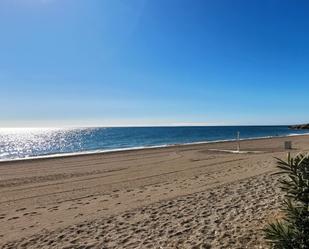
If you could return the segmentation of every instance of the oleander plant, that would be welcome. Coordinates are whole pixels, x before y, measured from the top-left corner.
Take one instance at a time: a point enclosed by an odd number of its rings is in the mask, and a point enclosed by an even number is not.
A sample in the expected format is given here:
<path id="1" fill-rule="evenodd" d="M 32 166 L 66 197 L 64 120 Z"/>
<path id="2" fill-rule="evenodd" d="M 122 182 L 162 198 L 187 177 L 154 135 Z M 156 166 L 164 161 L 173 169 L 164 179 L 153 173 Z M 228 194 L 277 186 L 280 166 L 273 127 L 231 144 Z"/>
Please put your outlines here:
<path id="1" fill-rule="evenodd" d="M 270 245 L 272 249 L 309 249 L 309 158 L 308 154 L 299 154 L 294 157 L 293 158 L 289 153 L 286 161 L 277 158 L 277 166 L 279 170 L 278 174 L 282 174 L 282 176 L 279 180 L 281 189 L 284 191 L 285 195 L 284 201 L 281 208 L 283 214 L 283 218 L 267 225 L 264 230 L 265 234 L 265 238 Z"/>

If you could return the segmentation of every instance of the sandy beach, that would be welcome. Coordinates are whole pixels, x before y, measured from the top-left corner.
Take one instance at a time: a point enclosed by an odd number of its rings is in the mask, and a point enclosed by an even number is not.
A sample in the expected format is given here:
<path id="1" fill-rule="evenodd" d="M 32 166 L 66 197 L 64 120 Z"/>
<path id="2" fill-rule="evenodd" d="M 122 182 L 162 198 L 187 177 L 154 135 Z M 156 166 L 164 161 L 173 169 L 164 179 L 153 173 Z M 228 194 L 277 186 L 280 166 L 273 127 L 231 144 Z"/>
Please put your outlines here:
<path id="1" fill-rule="evenodd" d="M 0 248 L 168 248 L 267 248 L 261 230 L 267 221 L 272 220 L 278 215 L 278 208 L 282 195 L 277 187 L 277 176 L 272 175 L 276 170 L 274 157 L 284 158 L 287 153 L 283 146 L 284 140 L 291 140 L 293 144 L 292 153 L 309 150 L 309 135 L 284 138 L 261 139 L 241 141 L 241 149 L 248 153 L 231 153 L 221 150 L 235 150 L 236 142 L 231 142 L 178 146 L 162 148 L 74 156 L 0 163 Z"/>

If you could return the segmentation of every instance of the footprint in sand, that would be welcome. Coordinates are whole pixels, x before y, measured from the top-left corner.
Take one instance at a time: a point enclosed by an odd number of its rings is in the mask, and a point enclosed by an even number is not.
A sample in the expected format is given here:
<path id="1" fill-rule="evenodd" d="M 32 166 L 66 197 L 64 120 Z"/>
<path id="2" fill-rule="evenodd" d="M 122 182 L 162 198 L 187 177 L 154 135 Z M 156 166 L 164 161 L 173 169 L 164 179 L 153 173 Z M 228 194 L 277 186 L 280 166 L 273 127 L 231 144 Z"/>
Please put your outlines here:
<path id="1" fill-rule="evenodd" d="M 49 212 L 58 211 L 58 206 L 55 206 L 48 209 Z"/>
<path id="2" fill-rule="evenodd" d="M 68 210 L 77 209 L 79 207 L 74 206 L 72 207 L 70 207 L 65 210 Z"/>
<path id="3" fill-rule="evenodd" d="M 27 212 L 29 213 L 24 213 L 23 216 L 30 216 L 39 215 L 39 213 L 35 212 Z"/>
<path id="4" fill-rule="evenodd" d="M 30 212 L 29 215 L 32 216 L 39 215 L 41 213 L 35 212 Z"/>
<path id="5" fill-rule="evenodd" d="M 44 206 L 40 206 L 38 207 L 34 208 L 36 209 L 43 209 L 47 207 Z"/>
<path id="6" fill-rule="evenodd" d="M 18 216 L 14 216 L 14 217 L 9 218 L 8 221 L 13 220 L 19 219 L 19 217 Z"/>
<path id="7" fill-rule="evenodd" d="M 82 215 L 84 214 L 80 213 L 73 218 L 76 218 L 84 216 Z"/>
<path id="8" fill-rule="evenodd" d="M 17 209 L 16 212 L 18 212 L 26 210 L 26 208 L 19 208 L 21 209 Z"/>

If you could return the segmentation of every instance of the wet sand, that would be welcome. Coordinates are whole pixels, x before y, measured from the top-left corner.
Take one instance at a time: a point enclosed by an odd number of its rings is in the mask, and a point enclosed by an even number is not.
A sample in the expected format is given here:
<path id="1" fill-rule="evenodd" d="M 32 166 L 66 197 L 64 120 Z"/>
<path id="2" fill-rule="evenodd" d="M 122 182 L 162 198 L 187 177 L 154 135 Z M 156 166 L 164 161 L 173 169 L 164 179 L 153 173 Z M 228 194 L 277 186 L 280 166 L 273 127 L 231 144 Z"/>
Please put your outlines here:
<path id="1" fill-rule="evenodd" d="M 294 136 L 296 137 L 264 139 L 241 141 L 241 149 L 250 152 L 238 154 L 221 151 L 222 150 L 234 150 L 236 146 L 235 142 L 177 146 L 172 147 L 76 156 L 0 163 L 0 248 L 7 248 L 266 248 L 261 230 L 266 222 L 276 217 L 282 195 L 277 187 L 277 176 L 271 175 L 276 171 L 274 157 L 285 158 L 287 151 L 283 147 L 283 141 L 288 140 L 294 141 L 292 153 L 309 150 L 309 136 Z"/>

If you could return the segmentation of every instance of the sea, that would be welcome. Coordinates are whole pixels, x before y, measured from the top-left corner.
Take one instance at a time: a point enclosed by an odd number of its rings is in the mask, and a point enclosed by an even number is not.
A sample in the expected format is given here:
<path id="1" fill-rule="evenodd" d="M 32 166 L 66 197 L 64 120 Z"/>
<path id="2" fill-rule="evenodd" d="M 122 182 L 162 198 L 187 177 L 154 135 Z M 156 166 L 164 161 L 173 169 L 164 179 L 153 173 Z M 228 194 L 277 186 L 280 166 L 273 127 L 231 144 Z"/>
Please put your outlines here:
<path id="1" fill-rule="evenodd" d="M 192 126 L 180 127 L 176 127 L 109 127 L 75 128 L 0 128 L 0 161 L 7 161 L 21 159 L 43 157 L 50 157 L 62 155 L 81 154 L 134 149 L 138 149 L 150 147 L 161 147 L 179 144 L 192 144 L 197 143 L 235 140 L 239 131 L 240 139 L 247 139 L 299 135 L 308 133 L 308 131 L 300 130 L 292 130 L 287 126 Z"/>

